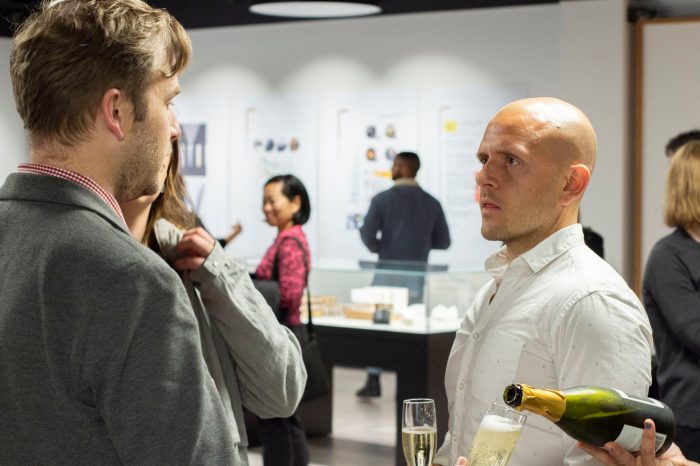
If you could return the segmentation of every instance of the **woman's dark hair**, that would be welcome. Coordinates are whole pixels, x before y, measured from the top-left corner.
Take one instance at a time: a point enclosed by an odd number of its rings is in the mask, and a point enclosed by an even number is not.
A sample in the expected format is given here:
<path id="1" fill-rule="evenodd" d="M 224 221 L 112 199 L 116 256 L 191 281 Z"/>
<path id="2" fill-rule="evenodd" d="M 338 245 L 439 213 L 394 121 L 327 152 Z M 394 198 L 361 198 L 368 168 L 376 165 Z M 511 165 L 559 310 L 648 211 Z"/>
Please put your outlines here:
<path id="1" fill-rule="evenodd" d="M 300 210 L 293 215 L 292 220 L 295 225 L 304 225 L 308 220 L 310 216 L 311 210 L 310 202 L 308 194 L 304 185 L 297 177 L 291 174 L 273 176 L 267 181 L 264 186 L 274 183 L 281 182 L 282 184 L 282 192 L 288 200 L 293 201 L 296 196 L 299 196 L 301 203 Z"/>

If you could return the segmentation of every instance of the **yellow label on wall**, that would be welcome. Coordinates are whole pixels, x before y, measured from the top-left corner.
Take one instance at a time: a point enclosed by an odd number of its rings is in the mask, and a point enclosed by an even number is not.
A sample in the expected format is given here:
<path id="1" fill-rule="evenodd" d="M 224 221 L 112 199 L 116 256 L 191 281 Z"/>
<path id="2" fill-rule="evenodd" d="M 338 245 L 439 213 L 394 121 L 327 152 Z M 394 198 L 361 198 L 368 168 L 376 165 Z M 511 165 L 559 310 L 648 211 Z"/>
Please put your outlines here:
<path id="1" fill-rule="evenodd" d="M 444 124 L 444 131 L 447 133 L 456 132 L 457 130 L 457 121 L 455 120 L 446 120 Z"/>

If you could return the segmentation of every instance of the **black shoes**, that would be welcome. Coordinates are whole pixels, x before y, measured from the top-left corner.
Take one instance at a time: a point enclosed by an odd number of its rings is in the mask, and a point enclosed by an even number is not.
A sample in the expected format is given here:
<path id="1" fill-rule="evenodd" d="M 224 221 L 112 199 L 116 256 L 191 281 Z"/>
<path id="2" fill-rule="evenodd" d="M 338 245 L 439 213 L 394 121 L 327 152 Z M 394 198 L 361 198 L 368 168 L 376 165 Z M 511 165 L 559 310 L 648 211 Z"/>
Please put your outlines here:
<path id="1" fill-rule="evenodd" d="M 381 397 L 381 389 L 379 375 L 377 374 L 368 374 L 368 378 L 366 383 L 364 387 L 363 387 L 355 393 L 359 397 Z"/>

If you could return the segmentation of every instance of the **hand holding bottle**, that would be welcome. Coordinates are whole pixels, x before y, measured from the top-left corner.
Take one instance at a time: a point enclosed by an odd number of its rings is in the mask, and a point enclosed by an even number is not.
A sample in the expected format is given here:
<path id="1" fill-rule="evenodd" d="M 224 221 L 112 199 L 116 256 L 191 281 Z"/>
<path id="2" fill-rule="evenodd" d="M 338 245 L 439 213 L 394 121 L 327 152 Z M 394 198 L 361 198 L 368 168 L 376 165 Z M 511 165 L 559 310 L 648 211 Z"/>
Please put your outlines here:
<path id="1" fill-rule="evenodd" d="M 610 442 L 615 442 L 621 447 L 634 454 L 639 453 L 643 436 L 645 419 L 653 419 L 658 427 L 658 434 L 655 439 L 656 454 L 661 455 L 672 445 L 675 432 L 675 422 L 672 410 L 660 401 L 645 397 L 634 398 L 619 390 L 597 386 L 582 386 L 559 390 L 553 389 L 538 389 L 525 384 L 513 384 L 508 386 L 504 392 L 504 401 L 510 406 L 519 410 L 524 409 L 542 416 L 553 422 L 571 437 L 577 440 L 601 447 Z"/>
<path id="2" fill-rule="evenodd" d="M 658 457 L 655 457 L 655 437 L 656 431 L 655 426 L 652 420 L 648 419 L 645 422 L 645 428 L 642 437 L 641 452 L 639 456 L 635 457 L 619 445 L 613 442 L 606 443 L 604 449 L 580 442 L 578 442 L 578 446 L 604 465 L 613 466 L 700 466 L 698 463 L 688 461 L 683 455 L 679 448 L 674 444 L 665 452 Z"/>

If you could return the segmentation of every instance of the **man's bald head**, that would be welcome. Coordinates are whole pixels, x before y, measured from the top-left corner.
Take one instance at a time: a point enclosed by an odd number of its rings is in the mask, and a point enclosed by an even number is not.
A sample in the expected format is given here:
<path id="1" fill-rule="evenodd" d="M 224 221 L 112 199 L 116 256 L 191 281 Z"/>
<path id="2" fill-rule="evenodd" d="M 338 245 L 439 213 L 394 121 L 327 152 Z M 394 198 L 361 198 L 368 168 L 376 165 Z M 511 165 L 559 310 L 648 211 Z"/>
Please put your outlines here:
<path id="1" fill-rule="evenodd" d="M 588 118 L 575 106 L 555 98 L 529 98 L 512 102 L 501 109 L 488 124 L 476 155 L 482 166 L 475 178 L 479 188 L 482 219 L 482 234 L 486 239 L 501 241 L 508 247 L 508 253 L 512 258 L 528 250 L 558 230 L 576 223 L 580 201 L 589 183 L 596 156 L 596 140 L 594 131 Z"/>
<path id="2" fill-rule="evenodd" d="M 573 105 L 559 99 L 547 97 L 519 99 L 501 108 L 489 124 L 489 128 L 494 125 L 517 126 L 524 135 L 523 143 L 537 145 L 540 151 L 547 153 L 555 157 L 555 161 L 560 162 L 568 166 L 576 164 L 585 165 L 592 173 L 596 158 L 596 135 L 591 123 L 584 113 Z"/>

